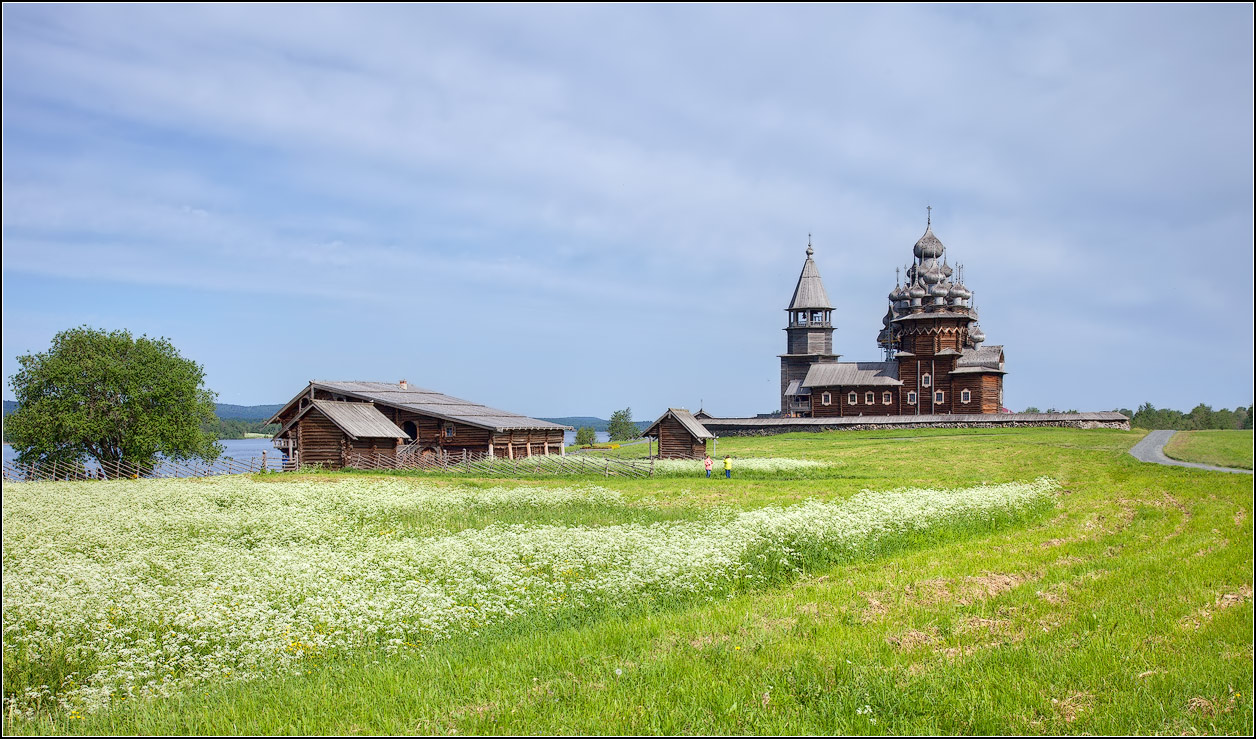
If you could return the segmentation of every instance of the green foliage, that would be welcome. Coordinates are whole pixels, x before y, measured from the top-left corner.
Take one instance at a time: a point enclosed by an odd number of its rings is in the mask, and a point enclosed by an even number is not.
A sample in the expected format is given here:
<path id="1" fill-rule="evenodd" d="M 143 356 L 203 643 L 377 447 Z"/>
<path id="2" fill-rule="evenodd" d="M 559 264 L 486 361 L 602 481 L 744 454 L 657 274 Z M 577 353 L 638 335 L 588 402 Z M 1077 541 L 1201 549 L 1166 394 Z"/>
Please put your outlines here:
<path id="1" fill-rule="evenodd" d="M 596 441 L 596 431 L 591 427 L 586 426 L 578 429 L 576 433 L 575 443 L 582 446 L 591 445 Z"/>
<path id="2" fill-rule="evenodd" d="M 640 429 L 633 423 L 631 408 L 625 408 L 612 414 L 608 428 L 610 441 L 625 441 L 640 437 Z"/>
<path id="3" fill-rule="evenodd" d="M 48 352 L 18 356 L 19 371 L 10 378 L 19 407 L 6 419 L 6 431 L 21 463 L 81 461 L 90 457 L 102 462 L 124 461 L 144 465 L 154 465 L 159 454 L 174 459 L 214 459 L 222 452 L 213 435 L 204 431 L 201 424 L 214 421 L 214 393 L 204 387 L 204 370 L 193 361 L 183 358 L 167 339 L 133 338 L 127 330 L 108 332 L 83 326 L 57 333 Z"/>
<path id="4" fill-rule="evenodd" d="M 1041 413 L 1040 409 L 1034 406 L 1030 406 L 1024 410 L 1024 413 Z"/>
<path id="5" fill-rule="evenodd" d="M 1131 426 L 1148 429 L 1196 430 L 1222 430 L 1251 428 L 1253 407 L 1238 407 L 1233 410 L 1222 409 L 1214 411 L 1210 406 L 1201 403 L 1187 413 L 1169 409 L 1157 409 L 1150 403 L 1144 403 L 1133 415 L 1126 410 L 1119 411 L 1131 416 Z"/>

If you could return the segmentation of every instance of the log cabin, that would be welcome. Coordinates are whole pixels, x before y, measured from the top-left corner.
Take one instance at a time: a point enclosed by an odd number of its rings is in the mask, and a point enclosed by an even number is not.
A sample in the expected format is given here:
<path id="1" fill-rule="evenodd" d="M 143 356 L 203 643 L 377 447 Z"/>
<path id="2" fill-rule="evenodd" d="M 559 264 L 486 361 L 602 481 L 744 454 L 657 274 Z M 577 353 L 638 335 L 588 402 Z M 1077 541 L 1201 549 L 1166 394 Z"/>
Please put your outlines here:
<path id="1" fill-rule="evenodd" d="M 669 408 L 662 416 L 643 432 L 643 436 L 657 438 L 658 455 L 659 459 L 692 459 L 705 457 L 706 451 L 706 441 L 715 438 L 688 410 L 681 408 Z"/>
<path id="2" fill-rule="evenodd" d="M 1002 345 L 982 346 L 986 337 L 979 325 L 972 291 L 963 282 L 963 266 L 949 267 L 943 244 L 931 230 L 931 217 L 924 234 L 913 246 L 913 261 L 906 269 L 906 280 L 896 280 L 877 341 L 884 354 L 884 362 L 842 362 L 834 351 L 832 307 L 813 259 L 814 252 L 809 239 L 803 268 L 788 309 L 787 350 L 781 357 L 781 416 L 807 418 L 867 416 L 910 416 L 962 414 L 993 414 L 1003 412 L 1004 353 Z"/>
<path id="3" fill-rule="evenodd" d="M 415 454 L 432 456 L 465 454 L 513 458 L 564 453 L 564 433 L 569 427 L 496 409 L 414 386 L 403 380 L 398 383 L 331 381 L 312 381 L 266 422 L 281 425 L 272 443 L 300 465 L 320 465 L 335 468 L 344 467 L 355 452 L 382 456 Z"/>

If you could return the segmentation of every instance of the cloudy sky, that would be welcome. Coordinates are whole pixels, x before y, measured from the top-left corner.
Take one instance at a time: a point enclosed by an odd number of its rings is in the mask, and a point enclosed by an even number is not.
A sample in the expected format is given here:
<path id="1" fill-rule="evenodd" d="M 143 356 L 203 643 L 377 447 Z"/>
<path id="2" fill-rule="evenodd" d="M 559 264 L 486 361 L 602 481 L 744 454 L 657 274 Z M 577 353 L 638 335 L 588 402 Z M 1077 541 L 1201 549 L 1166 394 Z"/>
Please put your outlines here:
<path id="1" fill-rule="evenodd" d="M 311 379 L 400 380 L 531 415 L 601 415 L 629 405 L 637 418 L 654 417 L 670 404 L 735 416 L 776 410 L 785 313 L 810 235 L 836 316 L 835 348 L 848 360 L 880 360 L 875 340 L 897 266 L 907 262 L 932 204 L 934 229 L 974 291 L 989 343 L 1006 346 L 1006 405 L 1104 410 L 1147 402 L 1185 410 L 1201 402 L 1227 407 L 1253 402 L 1253 10 L 1246 4 L 1203 6 L 429 6 L 3 6 L 3 369 L 7 384 L 20 354 L 45 350 L 56 331 L 80 325 L 165 336 L 202 367 L 222 403 L 282 403 Z"/>

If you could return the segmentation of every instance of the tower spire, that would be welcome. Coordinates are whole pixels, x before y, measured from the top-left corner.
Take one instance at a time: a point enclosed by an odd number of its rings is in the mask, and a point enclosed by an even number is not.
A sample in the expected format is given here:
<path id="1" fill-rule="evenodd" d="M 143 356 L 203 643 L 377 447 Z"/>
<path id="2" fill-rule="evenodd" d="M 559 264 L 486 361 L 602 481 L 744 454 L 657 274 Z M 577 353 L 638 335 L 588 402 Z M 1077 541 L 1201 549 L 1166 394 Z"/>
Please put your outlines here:
<path id="1" fill-rule="evenodd" d="M 810 232 L 808 235 L 808 241 L 806 253 L 809 258 L 815 253 L 812 247 L 812 236 Z"/>
<path id="2" fill-rule="evenodd" d="M 931 226 L 931 212 L 932 208 L 930 204 L 927 208 L 927 228 Z"/>

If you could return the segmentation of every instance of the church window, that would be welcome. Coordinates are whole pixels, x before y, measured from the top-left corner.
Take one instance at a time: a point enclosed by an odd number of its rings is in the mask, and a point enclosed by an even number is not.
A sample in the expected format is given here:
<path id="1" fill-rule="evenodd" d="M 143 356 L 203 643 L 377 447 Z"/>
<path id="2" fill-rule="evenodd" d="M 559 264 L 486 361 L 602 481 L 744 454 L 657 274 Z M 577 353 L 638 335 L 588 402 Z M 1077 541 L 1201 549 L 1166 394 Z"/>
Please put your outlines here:
<path id="1" fill-rule="evenodd" d="M 857 393 L 851 391 L 848 396 L 848 402 L 851 406 L 857 404 Z"/>
<path id="2" fill-rule="evenodd" d="M 922 376 L 921 383 L 923 387 L 931 387 L 931 375 L 927 373 Z"/>
<path id="3" fill-rule="evenodd" d="M 874 400 L 875 396 L 874 392 L 868 391 L 865 396 L 865 404 L 870 405 L 874 404 Z"/>
<path id="4" fill-rule="evenodd" d="M 454 438 L 455 434 L 455 426 L 452 424 L 447 424 L 444 428 L 444 435 L 446 439 L 450 439 Z"/>
<path id="5" fill-rule="evenodd" d="M 883 394 L 882 401 L 884 405 L 890 405 L 892 402 L 892 393 L 886 390 Z"/>
<path id="6" fill-rule="evenodd" d="M 822 405 L 827 406 L 831 405 L 831 395 L 828 391 L 821 393 L 821 401 Z"/>
<path id="7" fill-rule="evenodd" d="M 910 405 L 915 405 L 917 400 L 917 395 L 915 391 L 909 391 L 907 395 L 907 403 Z"/>
<path id="8" fill-rule="evenodd" d="M 966 404 L 971 401 L 971 393 L 969 389 L 965 389 L 961 391 L 961 402 Z"/>
<path id="9" fill-rule="evenodd" d="M 936 391 L 934 399 L 935 403 L 940 404 L 944 402 L 944 395 L 943 391 Z"/>

